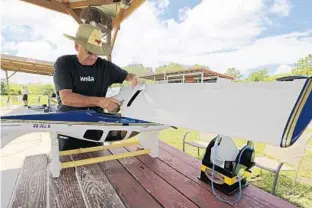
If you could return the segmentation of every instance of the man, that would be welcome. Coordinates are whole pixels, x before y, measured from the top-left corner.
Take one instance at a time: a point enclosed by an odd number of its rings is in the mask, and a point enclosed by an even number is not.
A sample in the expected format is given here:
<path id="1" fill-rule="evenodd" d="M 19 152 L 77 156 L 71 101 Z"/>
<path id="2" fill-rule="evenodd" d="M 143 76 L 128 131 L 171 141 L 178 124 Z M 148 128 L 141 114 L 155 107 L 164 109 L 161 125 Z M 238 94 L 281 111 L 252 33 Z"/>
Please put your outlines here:
<path id="1" fill-rule="evenodd" d="M 104 47 L 102 47 L 100 29 L 94 26 L 87 24 L 81 24 L 79 27 L 75 37 L 63 34 L 68 38 L 75 41 L 75 49 L 78 53 L 75 55 L 67 55 L 59 57 L 55 63 L 54 67 L 55 69 L 53 78 L 58 97 L 58 111 L 62 112 L 76 110 L 95 110 L 102 113 L 104 108 L 112 113 L 118 109 L 120 105 L 119 101 L 113 98 L 106 98 L 107 89 L 112 84 L 117 83 L 121 83 L 125 80 L 129 81 L 133 87 L 137 84 L 137 76 L 122 69 L 113 63 L 99 57 L 99 55 L 107 55 L 108 53 Z M 102 143 L 90 142 L 69 137 L 61 137 L 59 140 L 59 146 L 60 150 L 65 150 L 102 145 Z M 96 137 L 96 130 L 94 134 Z"/>
<path id="2" fill-rule="evenodd" d="M 22 99 L 24 103 L 24 106 L 27 107 L 28 105 L 28 87 L 29 86 L 25 85 L 23 87 L 23 98 Z"/>

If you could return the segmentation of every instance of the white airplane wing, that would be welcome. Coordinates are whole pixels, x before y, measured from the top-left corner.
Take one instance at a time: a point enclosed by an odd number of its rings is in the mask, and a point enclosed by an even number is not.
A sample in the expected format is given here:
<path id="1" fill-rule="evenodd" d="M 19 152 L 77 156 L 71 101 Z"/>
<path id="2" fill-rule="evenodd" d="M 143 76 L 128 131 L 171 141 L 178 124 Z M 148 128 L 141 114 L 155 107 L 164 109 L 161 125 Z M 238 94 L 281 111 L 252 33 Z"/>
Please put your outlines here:
<path id="1" fill-rule="evenodd" d="M 174 84 L 153 84 L 138 86 L 134 89 L 128 87 L 122 88 L 117 98 L 124 101 L 121 109 L 123 116 L 160 123 L 167 125 L 182 127 L 224 135 L 284 147 L 291 146 L 297 139 L 311 121 L 312 113 L 312 98 L 311 94 L 312 84 L 312 77 L 308 79 L 299 79 L 291 81 L 260 82 L 256 83 L 235 83 L 231 82 L 209 83 L 196 83 L 186 84 L 182 83 Z"/>

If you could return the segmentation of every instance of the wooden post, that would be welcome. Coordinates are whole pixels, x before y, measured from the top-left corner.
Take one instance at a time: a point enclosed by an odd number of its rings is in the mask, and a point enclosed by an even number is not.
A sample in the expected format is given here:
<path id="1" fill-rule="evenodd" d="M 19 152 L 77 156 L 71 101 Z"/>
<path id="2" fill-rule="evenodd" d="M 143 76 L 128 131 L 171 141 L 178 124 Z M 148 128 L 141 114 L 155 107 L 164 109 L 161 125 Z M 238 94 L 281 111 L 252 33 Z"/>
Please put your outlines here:
<path id="1" fill-rule="evenodd" d="M 7 84 L 8 94 L 8 96 L 10 92 L 9 89 L 9 79 L 8 72 L 9 71 L 5 70 L 6 84 Z"/>
<path id="2" fill-rule="evenodd" d="M 7 108 L 10 100 L 10 95 L 9 80 L 8 72 L 9 71 L 5 70 L 5 74 L 6 80 L 7 90 L 8 96 L 6 104 L 7 106 Z"/>
<path id="3" fill-rule="evenodd" d="M 204 75 L 203 71 L 201 74 L 201 83 L 203 83 Z"/>
<path id="4" fill-rule="evenodd" d="M 111 27 L 109 31 L 107 34 L 107 42 L 109 46 L 113 45 L 111 43 Z M 110 50 L 108 57 L 107 55 L 108 61 L 112 61 L 112 49 L 113 49 L 111 46 L 111 52 Z"/>

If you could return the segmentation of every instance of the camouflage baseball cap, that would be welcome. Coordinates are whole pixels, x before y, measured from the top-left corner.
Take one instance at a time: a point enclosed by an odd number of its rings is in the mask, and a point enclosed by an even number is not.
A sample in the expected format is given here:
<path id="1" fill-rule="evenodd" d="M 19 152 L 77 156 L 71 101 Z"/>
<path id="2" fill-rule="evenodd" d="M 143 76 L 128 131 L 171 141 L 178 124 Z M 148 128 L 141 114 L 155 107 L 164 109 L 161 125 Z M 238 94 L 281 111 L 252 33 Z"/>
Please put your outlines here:
<path id="1" fill-rule="evenodd" d="M 99 28 L 94 26 L 90 24 L 80 24 L 77 32 L 75 37 L 71 36 L 67 34 L 64 34 L 64 36 L 70 39 L 75 41 L 88 51 L 89 51 L 97 55 L 109 55 L 111 50 L 111 48 L 108 43 L 103 43 L 101 39 L 101 32 Z"/>

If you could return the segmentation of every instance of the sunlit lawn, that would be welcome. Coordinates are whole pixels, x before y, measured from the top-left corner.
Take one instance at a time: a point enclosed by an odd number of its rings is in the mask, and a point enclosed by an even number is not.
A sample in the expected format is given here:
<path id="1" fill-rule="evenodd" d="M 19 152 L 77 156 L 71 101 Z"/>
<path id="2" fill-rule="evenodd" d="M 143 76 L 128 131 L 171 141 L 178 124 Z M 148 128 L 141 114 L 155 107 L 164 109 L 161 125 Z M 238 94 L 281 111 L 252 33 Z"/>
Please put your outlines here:
<path id="1" fill-rule="evenodd" d="M 48 96 L 40 95 L 28 95 L 28 104 L 30 105 L 47 104 L 48 102 Z M 22 105 L 24 104 L 22 100 L 22 95 L 18 96 L 12 95 L 14 96 L 11 96 L 9 104 L 10 106 L 17 105 Z M 0 107 L 7 107 L 7 101 L 8 97 L 9 96 L 1 95 L 1 100 Z M 39 100 L 39 96 L 40 98 L 40 103 Z"/>

